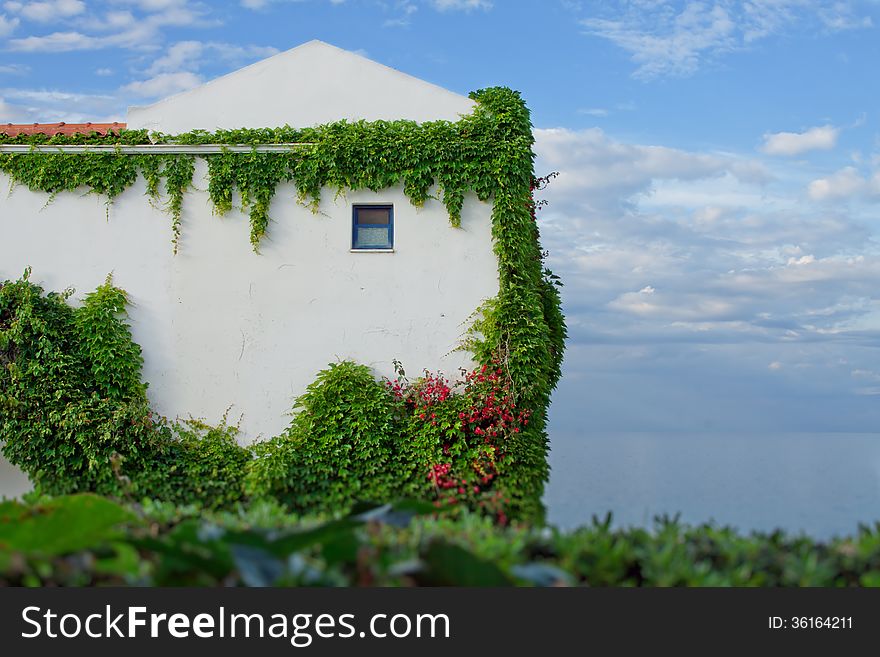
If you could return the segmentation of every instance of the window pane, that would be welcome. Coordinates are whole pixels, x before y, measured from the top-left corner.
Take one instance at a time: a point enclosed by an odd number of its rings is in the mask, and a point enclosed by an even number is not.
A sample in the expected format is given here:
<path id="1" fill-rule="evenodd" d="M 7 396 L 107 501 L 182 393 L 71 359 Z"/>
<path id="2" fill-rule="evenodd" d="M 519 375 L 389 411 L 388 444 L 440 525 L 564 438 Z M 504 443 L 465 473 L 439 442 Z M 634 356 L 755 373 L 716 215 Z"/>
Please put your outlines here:
<path id="1" fill-rule="evenodd" d="M 389 238 L 389 231 L 388 227 L 365 227 L 361 226 L 356 229 L 355 234 L 356 238 L 354 248 L 391 248 L 391 244 Z"/>
<path id="2" fill-rule="evenodd" d="M 390 213 L 389 208 L 359 208 L 357 211 L 357 224 L 389 225 Z"/>

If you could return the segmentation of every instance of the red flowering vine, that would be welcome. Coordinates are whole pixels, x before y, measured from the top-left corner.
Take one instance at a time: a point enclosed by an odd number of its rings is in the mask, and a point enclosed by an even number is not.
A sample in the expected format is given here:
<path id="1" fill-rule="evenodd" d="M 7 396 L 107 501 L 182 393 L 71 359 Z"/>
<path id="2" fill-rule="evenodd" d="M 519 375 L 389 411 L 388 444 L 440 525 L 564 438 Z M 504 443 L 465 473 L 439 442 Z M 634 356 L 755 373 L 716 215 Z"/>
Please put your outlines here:
<path id="1" fill-rule="evenodd" d="M 460 379 L 453 383 L 441 375 L 427 372 L 417 382 L 409 383 L 399 369 L 397 380 L 386 382 L 387 387 L 405 406 L 410 414 L 414 435 L 433 443 L 438 460 L 427 465 L 424 477 L 439 508 L 463 506 L 481 510 L 493 516 L 502 524 L 508 522 L 504 508 L 509 501 L 496 486 L 499 475 L 499 466 L 505 458 L 505 442 L 512 435 L 520 433 L 529 423 L 529 411 L 518 409 L 509 377 L 505 373 L 500 359 L 496 358 L 491 365 L 482 365 L 470 371 L 462 370 Z"/>

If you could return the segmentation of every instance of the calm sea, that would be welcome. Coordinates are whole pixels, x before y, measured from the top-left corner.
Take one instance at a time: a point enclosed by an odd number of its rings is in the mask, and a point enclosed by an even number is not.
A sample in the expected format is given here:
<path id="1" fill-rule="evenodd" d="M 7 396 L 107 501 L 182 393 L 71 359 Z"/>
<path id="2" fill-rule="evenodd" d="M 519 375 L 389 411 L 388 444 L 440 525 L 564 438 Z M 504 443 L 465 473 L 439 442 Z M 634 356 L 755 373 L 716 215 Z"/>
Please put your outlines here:
<path id="1" fill-rule="evenodd" d="M 751 434 L 573 433 L 551 432 L 551 477 L 545 495 L 549 522 L 565 529 L 588 523 L 592 516 L 613 512 L 613 525 L 650 527 L 656 514 L 680 515 L 681 520 L 693 524 L 710 521 L 735 527 L 744 532 L 780 528 L 822 539 L 856 532 L 859 523 L 872 525 L 880 519 L 880 434 L 828 433 Z"/>

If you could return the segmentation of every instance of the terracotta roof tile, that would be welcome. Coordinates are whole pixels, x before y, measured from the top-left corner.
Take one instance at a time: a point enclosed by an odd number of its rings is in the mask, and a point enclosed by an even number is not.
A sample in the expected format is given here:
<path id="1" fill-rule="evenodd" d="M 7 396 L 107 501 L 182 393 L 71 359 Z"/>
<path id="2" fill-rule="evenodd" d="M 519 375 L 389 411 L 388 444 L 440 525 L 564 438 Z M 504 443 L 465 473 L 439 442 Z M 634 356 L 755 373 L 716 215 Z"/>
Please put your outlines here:
<path id="1" fill-rule="evenodd" d="M 126 123 L 115 122 L 111 123 L 62 123 L 4 124 L 0 124 L 0 133 L 9 136 L 43 134 L 48 136 L 82 134 L 89 134 L 93 132 L 103 135 L 113 132 L 118 132 L 126 128 Z"/>

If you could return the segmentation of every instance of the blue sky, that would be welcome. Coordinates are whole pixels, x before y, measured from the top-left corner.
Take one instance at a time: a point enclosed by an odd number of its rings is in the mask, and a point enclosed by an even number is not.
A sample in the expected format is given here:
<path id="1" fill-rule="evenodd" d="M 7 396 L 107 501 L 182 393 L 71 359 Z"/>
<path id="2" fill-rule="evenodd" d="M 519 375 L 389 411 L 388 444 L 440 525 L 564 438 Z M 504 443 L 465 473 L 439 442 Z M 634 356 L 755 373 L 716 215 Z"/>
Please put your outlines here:
<path id="1" fill-rule="evenodd" d="M 508 2 L 501 0 L 249 0 L 205 3 L 186 0 L 60 0 L 25 2 L 0 0 L 0 122 L 124 120 L 126 106 L 147 103 L 316 37 L 461 93 L 502 84 L 522 91 L 533 112 L 539 173 L 557 170 L 561 174 L 547 191 L 540 223 L 553 267 L 562 275 L 571 336 L 565 374 L 552 411 L 554 425 L 562 429 L 672 431 L 875 431 L 880 424 L 880 248 L 880 108 L 876 72 L 880 59 L 880 1 L 734 0 L 671 2 L 660 0 Z"/>

